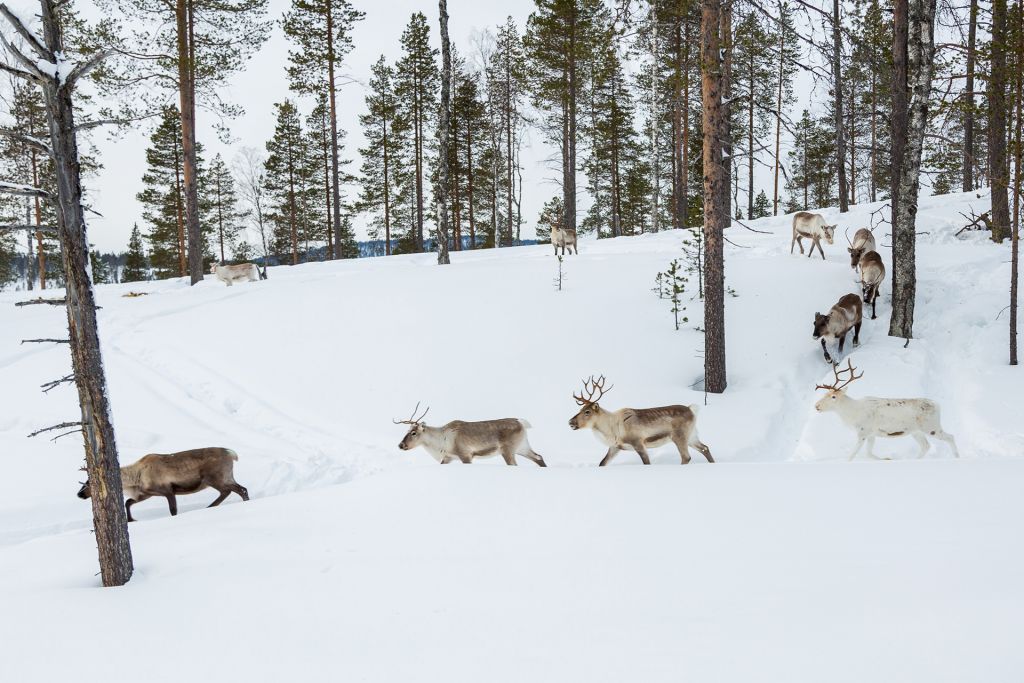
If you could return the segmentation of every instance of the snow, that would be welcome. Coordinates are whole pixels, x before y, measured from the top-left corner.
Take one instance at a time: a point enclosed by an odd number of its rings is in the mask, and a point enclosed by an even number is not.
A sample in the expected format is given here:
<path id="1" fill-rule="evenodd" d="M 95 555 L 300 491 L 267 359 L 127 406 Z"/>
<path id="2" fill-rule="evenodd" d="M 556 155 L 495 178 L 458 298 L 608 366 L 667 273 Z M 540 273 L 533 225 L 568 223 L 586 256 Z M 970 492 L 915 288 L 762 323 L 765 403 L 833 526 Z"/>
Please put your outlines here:
<path id="1" fill-rule="evenodd" d="M 680 254 L 681 232 L 581 243 L 580 256 L 565 257 L 565 290 L 550 285 L 558 267 L 549 245 L 452 254 L 452 267 L 436 267 L 434 254 L 272 268 L 268 280 L 227 288 L 211 277 L 193 289 L 184 280 L 99 286 L 98 313 L 121 458 L 220 444 L 240 453 L 235 475 L 254 498 L 203 511 L 215 493 L 181 497 L 176 519 L 158 499 L 136 505 L 131 529 L 137 574 L 123 589 L 98 590 L 89 505 L 75 498 L 82 452 L 72 436 L 52 443 L 23 435 L 78 414 L 72 386 L 41 394 L 38 385 L 70 371 L 66 347 L 17 344 L 22 338 L 62 336 L 64 311 L 46 306 L 13 307 L 26 293 L 0 293 L 0 579 L 0 679 L 86 679 L 106 628 L 116 635 L 120 655 L 110 680 L 179 679 L 181 652 L 204 678 L 271 680 L 622 681 L 751 681 L 1017 681 L 1024 673 L 1024 657 L 1015 641 L 1023 611 L 1024 516 L 1020 370 L 1006 366 L 1009 249 L 973 232 L 954 238 L 962 212 L 987 206 L 987 198 L 968 194 L 921 200 L 916 339 L 888 338 L 889 286 L 883 288 L 876 321 L 865 320 L 860 347 L 848 355 L 865 376 L 850 387 L 851 396 L 928 397 L 940 403 L 944 428 L 956 436 L 963 459 L 936 442 L 921 461 L 912 439 L 878 440 L 875 451 L 895 461 L 845 460 L 856 439 L 835 415 L 814 413 L 815 385 L 832 376 L 811 333 L 814 314 L 857 288 L 841 232 L 868 225 L 875 204 L 822 212 L 841 229 L 825 260 L 789 254 L 789 217 L 749 222 L 764 235 L 733 227 L 726 250 L 728 391 L 699 410 L 700 433 L 718 463 L 681 465 L 672 446 L 652 451 L 652 468 L 623 452 L 608 469 L 595 467 L 606 450 L 593 436 L 568 430 L 581 377 L 603 372 L 615 387 L 601 403 L 607 408 L 705 402 L 694 386 L 703 375 L 700 301 L 686 302 L 690 325 L 675 333 L 669 303 L 651 294 L 655 274 Z M 498 461 L 439 467 L 424 450 L 398 451 L 405 427 L 392 425 L 419 401 L 432 408 L 427 422 L 516 416 L 531 422 L 530 442 L 550 466 L 507 468 Z M 883 226 L 875 231 L 887 269 L 892 264 Z"/>

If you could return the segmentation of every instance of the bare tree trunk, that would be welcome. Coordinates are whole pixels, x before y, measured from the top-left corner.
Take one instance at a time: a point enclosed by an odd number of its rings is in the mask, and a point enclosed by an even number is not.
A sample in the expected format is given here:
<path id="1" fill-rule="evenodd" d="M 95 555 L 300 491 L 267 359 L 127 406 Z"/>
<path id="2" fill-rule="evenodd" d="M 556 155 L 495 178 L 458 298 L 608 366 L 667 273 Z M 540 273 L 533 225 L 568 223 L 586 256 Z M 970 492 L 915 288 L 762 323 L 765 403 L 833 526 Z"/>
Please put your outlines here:
<path id="1" fill-rule="evenodd" d="M 893 308 L 889 335 L 911 339 L 913 335 L 914 310 L 916 291 L 916 220 L 921 160 L 934 64 L 934 28 L 936 0 L 897 0 L 894 6 L 894 36 L 906 38 L 902 48 L 894 42 L 894 54 L 897 78 L 902 74 L 904 81 L 894 82 L 893 138 L 894 144 L 906 142 L 899 166 L 894 166 L 897 189 L 892 206 L 893 242 Z M 904 131 L 895 130 L 900 122 L 907 123 Z M 898 97 L 902 102 L 896 107 Z"/>
<path id="2" fill-rule="evenodd" d="M 472 152 L 472 128 L 467 125 L 466 163 L 467 161 L 467 194 L 468 210 L 469 232 L 470 239 L 469 244 L 469 249 L 475 249 L 476 245 L 475 224 L 474 181 L 473 155 Z"/>
<path id="3" fill-rule="evenodd" d="M 37 255 L 39 275 L 39 286 L 40 290 L 46 290 L 46 262 L 43 237 L 42 231 L 36 230 L 37 251 Z M 33 186 L 38 187 L 39 183 L 37 152 L 33 149 L 31 152 L 31 163 L 33 179 Z M 42 226 L 42 221 L 41 200 L 39 196 L 33 197 L 34 205 L 35 226 Z"/>
<path id="4" fill-rule="evenodd" d="M 384 210 L 385 232 L 385 255 L 391 255 L 392 250 L 391 245 L 391 237 L 390 194 L 391 190 L 390 186 L 389 165 L 390 161 L 389 154 L 389 143 L 386 117 L 382 117 L 382 135 L 383 157 L 384 183 Z"/>
<path id="5" fill-rule="evenodd" d="M 335 67 L 336 55 L 333 42 L 333 8 L 331 2 L 326 2 L 327 18 L 327 33 L 328 86 L 331 140 L 331 171 L 333 207 L 334 259 L 342 259 L 340 181 L 340 169 L 338 135 Z"/>
<path id="6" fill-rule="evenodd" d="M 577 107 L 578 85 L 576 55 L 578 39 L 575 12 L 571 17 L 570 36 L 570 51 L 571 55 L 568 66 L 567 101 L 567 123 L 565 145 L 565 158 L 563 183 L 564 223 L 564 228 L 574 232 L 577 228 L 576 185 L 576 165 L 577 115 Z"/>
<path id="7" fill-rule="evenodd" d="M 727 386 L 726 375 L 724 312 L 724 269 L 723 230 L 730 224 L 729 205 L 729 175 L 721 144 L 727 139 L 726 113 L 722 103 L 724 66 L 720 50 L 719 31 L 728 26 L 728 22 L 722 20 L 722 0 L 702 0 L 701 58 L 703 117 L 703 143 L 705 240 L 705 390 L 712 393 L 722 393 Z"/>
<path id="8" fill-rule="evenodd" d="M 718 37 L 722 53 L 720 68 L 721 85 L 719 102 L 725 99 L 721 135 L 721 142 L 725 177 L 725 194 L 723 200 L 725 227 L 730 227 L 732 218 L 732 169 L 734 165 L 733 155 L 731 122 L 732 104 L 732 70 L 733 48 L 732 21 L 732 0 L 718 0 L 720 29 Z"/>
<path id="9" fill-rule="evenodd" d="M 658 152 L 657 135 L 660 113 L 658 105 L 658 89 L 659 85 L 658 72 L 658 59 L 659 58 L 657 3 L 651 3 L 650 12 L 652 24 L 651 55 L 652 60 L 651 73 L 651 109 L 652 113 L 651 126 L 651 183 L 652 191 L 651 214 L 651 232 L 658 232 L 660 228 L 659 222 L 660 204 L 660 174 Z M 613 237 L 617 236 L 618 232 L 613 224 Z"/>
<path id="10" fill-rule="evenodd" d="M 833 51 L 832 60 L 834 103 L 834 121 L 835 125 L 839 207 L 841 214 L 849 211 L 847 181 L 845 169 L 846 150 L 843 120 L 843 103 L 841 65 L 841 48 L 842 44 L 841 27 L 840 0 L 833 0 L 833 13 L 832 17 L 833 37 Z"/>
<path id="11" fill-rule="evenodd" d="M 1024 87 L 1021 68 L 1024 63 L 1024 9 L 1018 4 L 1016 33 L 1015 98 L 1016 111 L 1015 122 L 1015 139 L 1014 150 L 1015 162 L 1014 185 L 1014 209 L 1011 239 L 1011 272 L 1009 318 L 1010 336 L 1009 365 L 1018 365 L 1017 350 L 1018 269 L 1019 261 L 1019 230 L 1021 194 L 1021 165 L 1024 154 L 1022 150 L 1022 91 Z"/>
<path id="12" fill-rule="evenodd" d="M 753 219 L 754 192 L 754 162 L 755 158 L 754 143 L 754 122 L 755 118 L 754 87 L 754 53 L 750 50 L 748 62 L 748 81 L 750 88 L 748 95 L 748 176 L 747 199 L 747 219 Z"/>
<path id="13" fill-rule="evenodd" d="M 1009 172 L 1006 150 L 1006 102 L 1007 76 L 1006 72 L 1007 8 L 1007 0 L 992 0 L 991 55 L 991 72 L 988 91 L 989 115 L 988 137 L 989 141 L 992 235 L 993 241 L 1000 242 L 1005 239 L 1009 231 L 1010 220 L 1008 198 Z"/>
<path id="14" fill-rule="evenodd" d="M 191 3 L 187 0 L 176 0 L 176 18 L 179 98 L 182 141 L 185 206 L 185 220 L 187 236 L 187 257 L 189 274 L 193 285 L 203 280 L 201 237 L 199 220 L 194 98 L 195 94 L 191 56 L 193 50 L 189 40 L 191 23 Z"/>
<path id="15" fill-rule="evenodd" d="M 674 229 L 682 228 L 683 222 L 684 204 L 682 200 L 683 188 L 683 167 L 681 163 L 682 153 L 682 74 L 683 70 L 682 61 L 682 38 L 679 18 L 676 17 L 673 33 L 674 76 L 672 84 L 673 90 L 672 102 L 673 106 L 672 117 L 672 143 L 673 147 L 672 164 L 672 224 Z"/>
<path id="16" fill-rule="evenodd" d="M 105 586 L 124 585 L 131 577 L 133 569 L 114 431 L 110 411 L 95 312 L 96 306 L 92 287 L 88 240 L 81 198 L 80 170 L 72 100 L 72 92 L 77 82 L 76 67 L 67 75 L 34 79 L 44 92 L 57 189 L 57 226 L 67 283 L 66 305 L 69 328 L 69 343 L 81 412 L 87 471 L 89 476 L 93 517 L 102 581 Z M 46 53 L 43 58 L 52 64 L 57 63 L 56 55 L 65 53 L 55 0 L 40 0 L 44 42 L 36 49 Z M 7 18 L 24 33 L 29 33 L 17 18 Z"/>
<path id="17" fill-rule="evenodd" d="M 684 42 L 685 46 L 683 76 L 683 108 L 682 123 L 681 183 L 682 215 L 681 223 L 683 228 L 689 228 L 689 201 L 688 197 L 689 181 L 689 137 L 690 105 L 690 85 L 689 81 L 690 63 L 690 24 L 688 17 L 684 17 Z"/>
<path id="18" fill-rule="evenodd" d="M 780 36 L 779 47 L 779 72 L 777 94 L 777 106 L 775 114 L 776 120 L 775 143 L 775 155 L 773 202 L 773 216 L 778 216 L 779 200 L 779 181 L 781 162 L 780 158 L 781 150 L 781 112 L 784 88 L 785 68 L 785 32 L 780 25 L 779 32 Z M 780 5 L 780 15 L 782 10 Z"/>
<path id="19" fill-rule="evenodd" d="M 437 235 L 438 265 L 450 264 L 448 248 L 448 196 L 450 189 L 449 148 L 450 134 L 451 51 L 449 42 L 447 0 L 439 0 L 439 15 L 442 59 L 440 113 L 438 134 L 439 142 L 439 184 L 437 202 L 438 224 Z"/>
<path id="20" fill-rule="evenodd" d="M 973 167 L 974 163 L 974 111 L 975 101 L 974 96 L 976 52 L 976 34 L 978 11 L 978 0 L 970 0 L 970 4 L 966 61 L 966 79 L 964 95 L 966 99 L 964 117 L 963 179 L 962 190 L 968 192 L 974 189 Z"/>
<path id="21" fill-rule="evenodd" d="M 871 70 L 871 131 L 870 170 L 869 189 L 871 202 L 877 201 L 876 179 L 877 169 L 876 163 L 877 157 L 877 151 L 876 147 L 877 143 L 876 117 L 877 111 L 877 75 L 874 69 Z"/>

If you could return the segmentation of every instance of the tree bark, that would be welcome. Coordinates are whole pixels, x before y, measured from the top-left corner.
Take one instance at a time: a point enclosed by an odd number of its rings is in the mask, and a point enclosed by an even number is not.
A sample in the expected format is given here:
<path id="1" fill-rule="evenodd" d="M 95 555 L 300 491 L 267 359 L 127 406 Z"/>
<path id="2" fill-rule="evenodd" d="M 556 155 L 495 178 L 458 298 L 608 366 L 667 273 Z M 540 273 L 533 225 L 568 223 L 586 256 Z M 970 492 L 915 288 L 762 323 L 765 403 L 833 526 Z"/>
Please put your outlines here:
<path id="1" fill-rule="evenodd" d="M 712 393 L 722 393 L 726 387 L 726 370 L 724 312 L 724 269 L 723 230 L 730 223 L 729 207 L 729 174 L 723 158 L 722 144 L 727 138 L 726 113 L 722 103 L 724 66 L 720 50 L 719 30 L 728 23 L 722 21 L 722 0 L 702 0 L 701 56 L 703 119 L 703 151 L 705 234 L 705 390 Z"/>
<path id="2" fill-rule="evenodd" d="M 133 569 L 114 430 L 110 411 L 95 310 L 85 218 L 81 200 L 80 170 L 72 101 L 73 83 L 49 79 L 44 86 L 51 146 L 53 150 L 57 183 L 58 229 L 67 284 L 67 312 L 72 363 L 80 405 L 87 468 L 90 484 L 93 517 L 102 581 L 105 586 L 124 585 L 131 577 Z M 55 0 L 40 0 L 45 46 L 51 54 L 62 54 L 64 49 Z"/>
<path id="3" fill-rule="evenodd" d="M 1006 104 L 1007 76 L 1006 72 L 1007 0 L 993 0 L 992 7 L 991 51 L 991 73 L 988 91 L 989 113 L 988 139 L 989 145 L 992 222 L 992 241 L 1000 242 L 1008 236 L 1010 222 L 1008 198 L 1009 172 L 1006 148 Z"/>
<path id="4" fill-rule="evenodd" d="M 658 232 L 660 228 L 659 222 L 660 206 L 660 175 L 657 139 L 657 133 L 660 115 L 658 97 L 658 61 L 659 57 L 657 3 L 652 2 L 650 9 L 652 25 L 651 52 L 652 61 L 651 72 L 651 172 L 652 199 L 651 206 L 651 226 L 652 232 Z M 618 236 L 617 226 L 613 225 L 613 237 Z M 613 204 L 615 199 L 613 194 Z"/>
<path id="5" fill-rule="evenodd" d="M 1017 319 L 1018 297 L 1019 231 L 1021 192 L 1021 164 L 1024 159 L 1022 148 L 1022 92 L 1024 88 L 1024 78 L 1022 78 L 1021 66 L 1024 61 L 1024 12 L 1018 6 L 1016 34 L 1015 102 L 1015 135 L 1014 154 L 1015 158 L 1014 187 L 1014 208 L 1011 238 L 1011 269 L 1009 319 L 1010 334 L 1009 365 L 1018 365 Z"/>
<path id="6" fill-rule="evenodd" d="M 334 259 L 342 259 L 340 183 L 340 169 L 338 135 L 335 66 L 336 57 L 333 40 L 333 6 L 331 2 L 327 2 L 327 33 L 328 85 L 331 139 L 331 170 L 332 182 L 334 241 Z"/>
<path id="7" fill-rule="evenodd" d="M 442 61 L 440 111 L 438 135 L 439 141 L 439 184 L 437 201 L 438 225 L 437 233 L 438 265 L 445 265 L 450 263 L 448 249 L 448 194 L 450 190 L 449 148 L 450 134 L 450 96 L 451 74 L 451 53 L 448 28 L 447 0 L 439 0 L 439 14 Z"/>
<path id="8" fill-rule="evenodd" d="M 780 37 L 779 46 L 779 72 L 777 94 L 777 106 L 775 114 L 776 120 L 775 143 L 775 155 L 773 202 L 773 216 L 777 216 L 779 204 L 779 181 L 781 162 L 780 158 L 781 150 L 781 112 L 784 88 L 785 68 L 785 30 L 780 23 L 779 30 Z M 780 15 L 782 10 L 780 5 Z"/>
<path id="9" fill-rule="evenodd" d="M 903 49 L 894 44 L 894 54 L 897 71 L 905 76 L 904 86 L 894 89 L 894 104 L 899 91 L 901 100 L 907 103 L 905 109 L 899 110 L 894 106 L 894 139 L 905 140 L 905 153 L 902 157 L 896 175 L 898 190 L 893 203 L 893 308 L 889 335 L 910 339 L 913 335 L 914 310 L 916 290 L 916 220 L 922 150 L 927 121 L 932 76 L 934 65 L 934 29 L 936 0 L 896 0 L 894 16 L 905 22 L 902 28 L 898 22 L 894 26 L 894 35 L 907 37 Z M 905 132 L 898 135 L 895 126 L 898 120 L 906 121 Z"/>
<path id="10" fill-rule="evenodd" d="M 841 49 L 842 43 L 840 5 L 839 0 L 833 0 L 833 13 L 832 17 L 833 37 L 833 51 L 832 58 L 834 105 L 834 118 L 836 141 L 836 150 L 838 185 L 839 207 L 841 213 L 849 212 L 847 179 L 845 169 L 846 155 L 845 134 L 843 122 L 843 104 L 841 65 Z"/>
<path id="11" fill-rule="evenodd" d="M 723 55 L 719 67 L 721 81 L 719 102 L 724 107 L 721 134 L 721 153 L 724 159 L 726 181 L 723 201 L 725 222 L 724 227 L 730 227 L 732 216 L 732 169 L 734 165 L 732 143 L 731 115 L 732 111 L 732 66 L 733 50 L 732 17 L 732 0 L 718 0 L 720 31 L 717 37 Z"/>
<path id="12" fill-rule="evenodd" d="M 974 157 L 974 109 L 975 103 L 974 96 L 976 52 L 976 34 L 978 11 L 978 0 L 970 0 L 967 52 L 966 57 L 966 67 L 964 127 L 963 174 L 962 191 L 967 192 L 974 190 L 974 177 L 973 173 Z"/>
<path id="13" fill-rule="evenodd" d="M 187 245 L 188 269 L 192 286 L 203 280 L 202 249 L 198 205 L 198 190 L 194 100 L 195 96 L 194 70 L 192 64 L 193 47 L 190 41 L 192 20 L 190 0 L 176 0 L 176 20 L 178 59 L 178 77 L 182 141 L 186 231 L 188 240 Z"/>

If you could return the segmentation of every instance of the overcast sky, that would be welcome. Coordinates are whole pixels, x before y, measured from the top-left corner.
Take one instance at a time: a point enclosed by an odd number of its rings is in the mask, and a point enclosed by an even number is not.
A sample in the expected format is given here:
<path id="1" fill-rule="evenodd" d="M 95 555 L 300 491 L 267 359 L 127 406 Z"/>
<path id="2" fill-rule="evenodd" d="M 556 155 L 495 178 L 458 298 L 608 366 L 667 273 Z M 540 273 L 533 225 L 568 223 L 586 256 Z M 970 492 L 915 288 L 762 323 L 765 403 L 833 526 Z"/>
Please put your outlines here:
<path id="1" fill-rule="evenodd" d="M 392 62 L 400 56 L 399 38 L 412 13 L 422 11 L 428 18 L 434 47 L 439 47 L 438 4 L 427 0 L 353 0 L 353 4 L 367 15 L 353 30 L 354 48 L 346 60 L 346 72 L 358 81 L 341 89 L 339 101 L 339 125 L 348 132 L 346 156 L 353 160 L 352 171 L 359 171 L 358 149 L 364 142 L 357 118 L 365 109 L 364 98 L 371 65 L 383 54 Z M 276 24 L 269 40 L 223 93 L 226 99 L 245 108 L 245 114 L 229 124 L 235 141 L 227 147 L 218 141 L 211 126 L 211 116 L 199 110 L 198 138 L 205 148 L 207 160 L 219 151 L 229 163 L 243 145 L 262 149 L 274 128 L 274 103 L 293 96 L 288 89 L 285 71 L 289 44 Z M 141 208 L 134 196 L 141 190 L 141 177 L 145 168 L 144 154 L 152 124 L 142 124 L 112 141 L 103 133 L 94 136 L 104 167 L 99 177 L 88 180 L 95 206 L 104 217 L 90 220 L 90 241 L 103 252 L 125 250 L 133 223 L 138 221 L 144 232 L 148 229 L 141 221 Z M 473 36 L 504 22 L 509 14 L 522 29 L 534 5 L 533 0 L 507 0 L 498 3 L 485 0 L 449 0 L 450 30 L 453 43 L 465 56 L 471 53 Z M 530 132 L 530 146 L 523 152 L 524 195 L 523 199 L 524 237 L 532 236 L 534 222 L 544 202 L 558 192 L 554 170 L 543 162 L 555 152 L 542 143 L 537 132 Z M 277 21 L 290 5 L 290 0 L 269 0 L 269 14 Z M 10 4 L 27 16 L 38 12 L 38 4 L 32 0 L 15 0 Z M 77 2 L 84 17 L 95 16 L 95 9 L 87 2 Z M 770 172 L 762 169 L 758 174 L 758 184 L 770 188 Z M 355 186 L 345 189 L 350 197 L 357 191 Z M 810 93 L 803 92 L 799 98 L 805 103 Z M 311 107 L 306 101 L 302 110 L 307 113 Z M 248 240 L 258 241 L 253 233 Z"/>

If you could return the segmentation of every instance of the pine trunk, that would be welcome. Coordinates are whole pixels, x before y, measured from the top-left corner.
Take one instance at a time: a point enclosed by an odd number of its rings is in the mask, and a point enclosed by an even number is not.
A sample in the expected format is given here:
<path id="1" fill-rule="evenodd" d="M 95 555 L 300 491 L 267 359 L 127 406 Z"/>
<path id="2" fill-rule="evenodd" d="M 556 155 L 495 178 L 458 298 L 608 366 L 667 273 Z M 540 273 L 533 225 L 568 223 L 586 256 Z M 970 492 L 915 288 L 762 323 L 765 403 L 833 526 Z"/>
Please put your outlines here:
<path id="1" fill-rule="evenodd" d="M 894 62 L 897 76 L 904 79 L 894 84 L 893 136 L 894 144 L 902 144 L 905 150 L 898 167 L 894 165 L 897 190 L 893 199 L 893 309 L 889 335 L 910 339 L 913 335 L 914 310 L 916 290 L 916 219 L 920 177 L 921 160 L 934 64 L 934 28 L 936 0 L 897 0 L 894 7 L 894 36 L 905 36 L 904 46 L 894 45 Z M 905 122 L 904 131 L 896 131 L 896 125 Z M 899 92 L 900 107 L 895 106 L 897 98 Z"/>
<path id="2" fill-rule="evenodd" d="M 439 184 L 437 201 L 438 223 L 437 235 L 438 261 L 439 266 L 449 264 L 448 239 L 448 194 L 450 190 L 449 148 L 450 134 L 450 117 L 451 51 L 449 42 L 447 0 L 439 0 L 439 15 L 442 59 L 440 113 L 438 136 L 439 140 Z"/>
<path id="3" fill-rule="evenodd" d="M 727 139 L 726 113 L 722 104 L 724 67 L 720 52 L 719 30 L 729 22 L 722 22 L 721 0 L 702 0 L 701 58 L 702 68 L 704 199 L 705 223 L 704 227 L 705 243 L 705 390 L 712 393 L 722 393 L 726 387 L 726 370 L 724 312 L 724 266 L 723 231 L 729 224 L 729 174 L 723 158 L 722 142 Z"/>
<path id="4" fill-rule="evenodd" d="M 472 126 L 467 125 L 466 158 L 468 216 L 469 226 L 469 249 L 475 249 L 476 245 L 475 222 L 474 183 L 474 172 L 472 148 Z"/>
<path id="5" fill-rule="evenodd" d="M 721 81 L 719 101 L 724 108 L 722 115 L 721 144 L 724 161 L 725 187 L 723 200 L 725 227 L 731 226 L 732 212 L 732 171 L 733 165 L 731 120 L 732 106 L 732 65 L 733 51 L 732 28 L 732 0 L 718 0 L 720 28 L 718 38 L 723 55 L 719 65 L 719 73 Z"/>
<path id="6" fill-rule="evenodd" d="M 333 2 L 326 2 L 328 79 L 328 85 L 331 143 L 331 180 L 333 204 L 334 259 L 342 259 L 340 181 L 340 169 L 337 116 L 335 62 L 336 58 L 333 42 L 334 38 L 333 27 Z"/>
<path id="7" fill-rule="evenodd" d="M 992 237 L 993 241 L 1000 242 L 1008 236 L 1010 223 L 1008 197 L 1009 173 L 1006 145 L 1006 91 L 1008 86 L 1006 70 L 1007 10 L 1007 0 L 993 0 L 992 8 L 991 59 L 991 72 L 988 92 L 989 114 L 989 152 L 990 168 Z"/>
<path id="8" fill-rule="evenodd" d="M 963 175 L 962 191 L 967 192 L 974 190 L 974 109 L 975 103 L 974 96 L 976 52 L 976 35 L 978 11 L 978 0 L 970 0 L 968 32 L 968 40 L 966 50 L 966 68 L 964 126 L 964 140 L 962 177 Z"/>
<path id="9" fill-rule="evenodd" d="M 848 189 L 845 169 L 846 155 L 845 137 L 843 121 L 843 93 L 841 67 L 841 50 L 842 42 L 841 31 L 840 0 L 833 0 L 833 13 L 832 17 L 833 41 L 832 68 L 833 72 L 834 114 L 839 203 L 840 213 L 848 212 Z"/>
<path id="10" fill-rule="evenodd" d="M 132 575 L 133 567 L 114 431 L 108 399 L 96 317 L 96 308 L 90 272 L 89 246 L 82 202 L 79 160 L 70 85 L 51 80 L 44 87 L 48 113 L 49 131 L 57 183 L 58 217 L 57 224 L 66 279 L 66 302 L 72 363 L 81 411 L 87 470 L 90 482 L 93 517 L 102 581 L 105 587 L 127 584 Z M 53 54 L 64 53 L 55 0 L 41 0 L 42 22 L 46 47 Z"/>
<path id="11" fill-rule="evenodd" d="M 652 24 L 651 56 L 652 60 L 651 73 L 651 168 L 652 190 L 651 217 L 651 228 L 654 233 L 659 231 L 660 176 L 657 139 L 657 132 L 660 122 L 658 90 L 659 84 L 658 75 L 658 59 L 659 55 L 657 5 L 652 3 L 650 8 Z M 617 236 L 615 226 L 613 226 L 613 236 Z"/>
<path id="12" fill-rule="evenodd" d="M 1014 186 L 1014 208 L 1011 238 L 1011 269 L 1009 319 L 1010 334 L 1009 365 L 1018 365 L 1017 322 L 1019 243 L 1019 231 L 1021 190 L 1021 164 L 1024 157 L 1022 150 L 1022 90 L 1024 90 L 1024 81 L 1022 77 L 1021 66 L 1024 62 L 1024 12 L 1018 5 L 1016 33 L 1016 66 L 1014 70 L 1016 83 L 1015 94 L 1015 138 L 1014 151 L 1015 163 Z"/>
<path id="13" fill-rule="evenodd" d="M 190 0 L 176 0 L 176 20 L 178 59 L 178 77 L 183 163 L 183 185 L 185 200 L 185 222 L 187 238 L 187 253 L 188 271 L 192 286 L 203 280 L 201 232 L 199 221 L 196 137 L 195 126 L 195 90 L 193 62 L 194 49 L 191 40 L 193 20 Z"/>
<path id="14" fill-rule="evenodd" d="M 779 179 L 781 164 L 780 156 L 781 152 L 781 112 L 784 88 L 785 70 L 785 32 L 780 24 L 779 31 L 780 35 L 779 50 L 779 72 L 777 92 L 777 105 L 775 113 L 776 122 L 775 141 L 775 155 L 773 202 L 773 216 L 778 216 L 779 200 Z"/>

